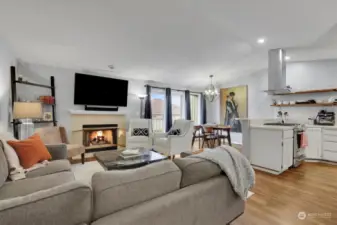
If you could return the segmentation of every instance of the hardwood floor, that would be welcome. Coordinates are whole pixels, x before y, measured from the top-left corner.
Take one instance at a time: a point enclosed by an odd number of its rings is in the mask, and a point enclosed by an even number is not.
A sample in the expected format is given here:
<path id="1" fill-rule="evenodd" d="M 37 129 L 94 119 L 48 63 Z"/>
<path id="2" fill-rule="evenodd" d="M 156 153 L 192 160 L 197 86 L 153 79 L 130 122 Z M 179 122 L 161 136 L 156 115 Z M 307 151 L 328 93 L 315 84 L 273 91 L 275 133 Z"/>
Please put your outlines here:
<path id="1" fill-rule="evenodd" d="M 337 225 L 337 166 L 317 163 L 305 163 L 298 168 L 292 169 L 278 176 L 256 171 L 256 184 L 252 191 L 256 194 L 247 200 L 245 214 L 232 223 L 232 225 L 324 225 Z M 298 218 L 298 212 L 305 212 L 307 216 L 303 221 Z"/>

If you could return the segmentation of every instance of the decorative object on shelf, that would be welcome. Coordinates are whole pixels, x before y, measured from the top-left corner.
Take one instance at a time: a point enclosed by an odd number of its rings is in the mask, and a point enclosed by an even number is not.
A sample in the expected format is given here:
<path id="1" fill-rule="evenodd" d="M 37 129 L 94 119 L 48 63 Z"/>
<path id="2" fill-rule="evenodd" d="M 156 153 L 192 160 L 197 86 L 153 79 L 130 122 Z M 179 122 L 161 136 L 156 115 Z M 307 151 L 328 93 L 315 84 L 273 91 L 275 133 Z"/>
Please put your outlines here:
<path id="1" fill-rule="evenodd" d="M 208 101 L 212 102 L 218 97 L 219 93 L 218 91 L 213 84 L 212 80 L 214 76 L 212 75 L 210 75 L 210 85 L 205 89 L 204 93 L 206 97 L 208 100 Z"/>
<path id="2" fill-rule="evenodd" d="M 231 127 L 231 132 L 235 132 L 240 133 L 242 132 L 241 121 L 236 118 L 248 118 L 248 86 L 238 86 L 236 87 L 226 88 L 220 89 L 220 116 L 221 116 L 220 120 L 223 125 Z"/>
<path id="3" fill-rule="evenodd" d="M 51 104 L 49 105 L 55 104 L 55 98 L 52 96 L 39 96 L 39 99 L 42 103 L 47 104 Z"/>
<path id="4" fill-rule="evenodd" d="M 13 114 L 13 118 L 16 119 L 21 119 L 22 122 L 20 126 L 21 127 L 20 132 L 20 139 L 25 139 L 32 135 L 34 132 L 34 124 L 32 120 L 33 119 L 40 119 L 42 116 L 42 106 L 40 102 L 14 102 Z"/>
<path id="5" fill-rule="evenodd" d="M 138 98 L 141 100 L 140 107 L 140 118 L 144 118 L 143 107 L 144 100 L 147 95 L 145 94 L 138 94 Z"/>
<path id="6" fill-rule="evenodd" d="M 53 119 L 52 112 L 44 112 L 43 115 L 43 121 L 52 121 Z"/>

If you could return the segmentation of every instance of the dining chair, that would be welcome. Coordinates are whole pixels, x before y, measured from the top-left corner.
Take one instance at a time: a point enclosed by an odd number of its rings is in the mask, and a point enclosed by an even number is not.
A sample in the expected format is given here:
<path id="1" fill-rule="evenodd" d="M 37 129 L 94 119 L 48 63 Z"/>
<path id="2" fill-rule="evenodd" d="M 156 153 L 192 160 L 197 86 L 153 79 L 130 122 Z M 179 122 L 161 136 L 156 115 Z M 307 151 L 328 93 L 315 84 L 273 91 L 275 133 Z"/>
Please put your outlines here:
<path id="1" fill-rule="evenodd" d="M 229 127 L 218 127 L 217 129 L 218 143 L 219 147 L 222 143 L 221 142 L 223 139 L 223 143 L 224 145 L 227 138 L 228 145 L 231 146 L 232 146 L 231 139 L 231 135 L 230 133 L 231 127 L 227 126 Z"/>
<path id="2" fill-rule="evenodd" d="M 192 141 L 192 148 L 194 145 L 195 139 L 198 139 L 199 150 L 201 146 L 201 141 L 203 140 L 204 136 L 203 132 L 202 131 L 202 127 L 201 125 L 197 125 L 193 127 L 195 128 L 194 129 Z"/>
<path id="3" fill-rule="evenodd" d="M 204 134 L 203 137 L 202 148 L 204 148 L 205 141 L 206 143 L 209 148 L 214 148 L 216 143 L 218 142 L 218 137 L 216 133 L 214 131 L 213 127 L 206 126 L 202 126 L 202 133 Z"/>

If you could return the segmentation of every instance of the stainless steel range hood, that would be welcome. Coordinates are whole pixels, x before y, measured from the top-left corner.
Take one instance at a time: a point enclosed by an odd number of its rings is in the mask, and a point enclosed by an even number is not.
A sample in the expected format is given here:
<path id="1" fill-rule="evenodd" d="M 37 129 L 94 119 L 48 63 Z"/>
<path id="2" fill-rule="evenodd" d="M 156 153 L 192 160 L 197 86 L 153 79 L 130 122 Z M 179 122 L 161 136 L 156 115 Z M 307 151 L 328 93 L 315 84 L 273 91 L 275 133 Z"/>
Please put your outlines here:
<path id="1" fill-rule="evenodd" d="M 286 53 L 284 49 L 273 49 L 268 51 L 268 90 L 264 92 L 266 92 L 271 95 L 277 94 L 281 94 L 290 92 L 291 90 L 290 86 L 286 86 L 286 63 L 285 59 Z"/>

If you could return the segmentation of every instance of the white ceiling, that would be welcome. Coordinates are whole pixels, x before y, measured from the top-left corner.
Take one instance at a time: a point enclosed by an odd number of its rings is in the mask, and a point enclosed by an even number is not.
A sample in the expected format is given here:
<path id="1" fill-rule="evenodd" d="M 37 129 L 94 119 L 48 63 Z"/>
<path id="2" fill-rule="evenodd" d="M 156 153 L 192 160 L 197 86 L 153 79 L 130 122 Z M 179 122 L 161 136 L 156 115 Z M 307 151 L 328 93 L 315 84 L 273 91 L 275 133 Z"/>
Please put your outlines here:
<path id="1" fill-rule="evenodd" d="M 214 74 L 217 84 L 238 76 L 248 75 L 267 66 L 267 49 L 284 47 L 294 61 L 337 58 L 337 0 L 331 0 L 168 0 L 17 0 L 0 0 L 0 35 L 10 43 L 18 58 L 26 62 L 65 67 L 97 70 L 108 70 L 107 65 L 113 64 L 116 68 L 113 74 L 121 77 L 157 81 L 189 87 L 202 87 L 207 83 L 209 74 Z M 262 36 L 267 38 L 266 44 L 262 46 L 256 44 L 256 39 Z"/>

